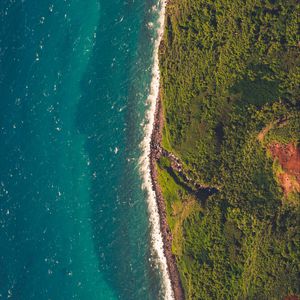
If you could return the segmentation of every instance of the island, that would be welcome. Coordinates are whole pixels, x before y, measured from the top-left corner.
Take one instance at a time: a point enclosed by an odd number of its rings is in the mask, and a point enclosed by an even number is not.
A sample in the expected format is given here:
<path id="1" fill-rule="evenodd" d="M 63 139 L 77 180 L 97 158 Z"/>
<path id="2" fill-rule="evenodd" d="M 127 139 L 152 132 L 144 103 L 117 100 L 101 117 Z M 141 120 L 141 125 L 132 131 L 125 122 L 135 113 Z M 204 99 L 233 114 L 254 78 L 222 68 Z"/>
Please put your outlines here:
<path id="1" fill-rule="evenodd" d="M 299 299 L 300 291 L 299 279 L 300 263 L 300 197 L 300 68 L 299 3 L 294 0 L 281 1 L 277 0 L 169 0 L 166 6 L 164 34 L 159 48 L 160 90 L 151 145 L 151 173 L 161 218 L 161 226 L 167 261 L 175 299 Z"/>

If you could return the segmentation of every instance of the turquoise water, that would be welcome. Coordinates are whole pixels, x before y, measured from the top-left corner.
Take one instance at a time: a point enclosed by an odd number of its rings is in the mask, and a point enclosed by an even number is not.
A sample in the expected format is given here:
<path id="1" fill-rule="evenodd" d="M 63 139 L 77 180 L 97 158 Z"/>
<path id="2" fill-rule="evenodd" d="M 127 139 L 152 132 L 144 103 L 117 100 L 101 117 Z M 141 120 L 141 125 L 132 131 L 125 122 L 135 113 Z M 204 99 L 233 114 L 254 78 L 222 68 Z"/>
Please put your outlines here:
<path id="1" fill-rule="evenodd" d="M 0 299 L 84 299 L 161 299 L 161 279 L 151 255 L 150 236 L 145 192 L 141 188 L 138 160 L 140 155 L 139 145 L 143 137 L 142 125 L 146 108 L 145 103 L 149 90 L 154 32 L 147 24 L 157 17 L 152 7 L 156 0 L 0 0 L 0 229 Z"/>

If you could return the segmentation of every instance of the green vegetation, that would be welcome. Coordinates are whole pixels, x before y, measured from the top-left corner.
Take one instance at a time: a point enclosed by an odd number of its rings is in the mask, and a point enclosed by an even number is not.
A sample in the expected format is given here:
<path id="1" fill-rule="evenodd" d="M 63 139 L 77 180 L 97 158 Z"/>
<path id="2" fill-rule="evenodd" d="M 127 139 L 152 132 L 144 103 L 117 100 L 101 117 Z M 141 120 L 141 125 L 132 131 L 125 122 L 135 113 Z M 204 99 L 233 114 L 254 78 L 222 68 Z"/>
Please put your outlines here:
<path id="1" fill-rule="evenodd" d="M 299 111 L 292 114 L 290 111 L 289 115 L 289 119 L 285 121 L 283 121 L 270 129 L 264 138 L 264 142 L 263 140 L 264 145 L 267 145 L 274 141 L 278 142 L 282 144 L 287 144 L 292 142 L 296 144 L 299 140 L 300 122 L 300 113 Z"/>
<path id="2" fill-rule="evenodd" d="M 180 181 L 175 182 L 175 178 L 178 179 L 175 173 L 171 170 L 169 162 L 167 158 L 161 157 L 158 163 L 157 170 L 158 168 L 158 179 L 160 183 L 164 197 L 166 205 L 167 219 L 168 223 L 173 234 L 173 239 L 172 250 L 174 254 L 178 255 L 182 255 L 183 229 L 183 223 L 190 213 L 194 211 L 199 211 L 201 208 L 196 199 L 193 195 L 189 194 L 185 188 L 189 188 Z"/>
<path id="3" fill-rule="evenodd" d="M 166 202 L 168 221 L 174 237 L 173 250 L 176 256 L 187 299 L 283 299 L 286 295 L 300 295 L 299 276 L 300 268 L 299 205 L 289 205 L 274 175 L 274 163 L 265 150 L 271 142 L 300 144 L 299 135 L 300 130 L 299 95 L 300 78 L 299 31 L 297 20 L 300 5 L 294 0 L 243 0 L 171 0 L 167 7 L 165 36 L 160 48 L 160 64 L 162 79 L 162 94 L 165 122 L 163 130 L 162 146 L 175 154 L 182 161 L 185 171 L 196 183 L 218 188 L 219 192 L 204 201 L 196 197 L 171 168 L 165 157 L 158 164 L 159 180 Z M 298 203 L 299 194 L 293 194 L 294 203 Z"/>

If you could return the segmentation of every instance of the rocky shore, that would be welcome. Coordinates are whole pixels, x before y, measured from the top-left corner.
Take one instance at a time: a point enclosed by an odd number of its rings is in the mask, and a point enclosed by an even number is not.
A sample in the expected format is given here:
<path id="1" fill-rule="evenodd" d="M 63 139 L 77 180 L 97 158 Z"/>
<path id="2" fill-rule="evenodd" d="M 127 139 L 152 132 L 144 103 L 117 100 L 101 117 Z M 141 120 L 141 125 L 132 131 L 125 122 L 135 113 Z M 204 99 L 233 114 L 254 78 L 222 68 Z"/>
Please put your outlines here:
<path id="1" fill-rule="evenodd" d="M 184 294 L 179 274 L 176 263 L 176 259 L 172 252 L 172 236 L 167 220 L 165 204 L 160 186 L 159 186 L 157 178 L 157 167 L 156 163 L 162 154 L 161 141 L 162 137 L 163 115 L 161 102 L 161 98 L 159 95 L 156 105 L 154 125 L 151 138 L 150 166 L 152 182 L 156 197 L 160 218 L 160 224 L 161 232 L 163 239 L 164 247 L 164 251 L 167 262 L 169 274 L 174 294 L 175 300 L 184 300 Z"/>

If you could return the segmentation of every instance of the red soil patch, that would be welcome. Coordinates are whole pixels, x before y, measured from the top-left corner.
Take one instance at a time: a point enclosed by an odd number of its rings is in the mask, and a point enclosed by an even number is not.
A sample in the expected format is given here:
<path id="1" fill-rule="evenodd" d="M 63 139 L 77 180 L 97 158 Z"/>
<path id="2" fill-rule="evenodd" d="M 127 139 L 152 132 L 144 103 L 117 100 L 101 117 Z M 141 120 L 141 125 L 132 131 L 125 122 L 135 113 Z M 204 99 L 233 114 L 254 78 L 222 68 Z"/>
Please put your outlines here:
<path id="1" fill-rule="evenodd" d="M 298 296 L 292 295 L 285 297 L 284 300 L 300 300 Z"/>
<path id="2" fill-rule="evenodd" d="M 291 143 L 287 145 L 277 144 L 279 143 L 275 143 L 269 146 L 269 150 L 273 158 L 273 159 L 277 159 L 281 166 L 283 171 L 277 174 L 280 183 L 284 191 L 285 195 L 291 192 L 295 191 L 300 192 L 300 148 L 295 145 Z"/>

